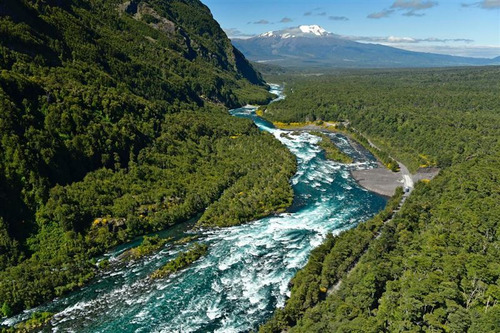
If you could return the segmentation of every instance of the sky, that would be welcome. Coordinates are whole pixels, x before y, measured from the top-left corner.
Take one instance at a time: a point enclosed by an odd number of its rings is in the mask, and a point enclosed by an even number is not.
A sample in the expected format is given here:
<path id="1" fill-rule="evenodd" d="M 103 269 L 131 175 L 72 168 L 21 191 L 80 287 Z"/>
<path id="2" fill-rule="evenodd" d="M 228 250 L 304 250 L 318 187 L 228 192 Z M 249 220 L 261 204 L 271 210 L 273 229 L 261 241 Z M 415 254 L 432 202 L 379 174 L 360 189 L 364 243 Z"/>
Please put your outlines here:
<path id="1" fill-rule="evenodd" d="M 361 42 L 377 43 L 410 50 L 464 56 L 492 58 L 500 55 L 500 0 L 378 0 L 349 0 L 311 1 L 301 0 L 200 0 L 211 9 L 213 15 L 230 38 L 246 38 L 272 30 L 279 30 L 289 27 L 317 24 L 330 32 Z"/>

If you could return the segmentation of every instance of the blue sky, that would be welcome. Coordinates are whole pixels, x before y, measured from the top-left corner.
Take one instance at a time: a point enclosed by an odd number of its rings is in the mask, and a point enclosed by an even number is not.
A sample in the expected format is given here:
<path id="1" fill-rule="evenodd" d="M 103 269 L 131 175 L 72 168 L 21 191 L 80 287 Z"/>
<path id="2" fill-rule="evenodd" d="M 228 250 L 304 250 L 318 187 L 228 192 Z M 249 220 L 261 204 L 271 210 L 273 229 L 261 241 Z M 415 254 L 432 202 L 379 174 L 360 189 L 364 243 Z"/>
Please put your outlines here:
<path id="1" fill-rule="evenodd" d="M 276 0 L 202 0 L 211 10 L 215 18 L 230 37 L 246 37 L 272 30 L 278 30 L 288 27 L 306 24 L 317 24 L 329 31 L 362 42 L 374 42 L 410 50 L 479 57 L 491 57 L 500 56 L 500 0 L 484 0 L 480 1 L 458 0 L 340 0 L 320 1 Z"/>

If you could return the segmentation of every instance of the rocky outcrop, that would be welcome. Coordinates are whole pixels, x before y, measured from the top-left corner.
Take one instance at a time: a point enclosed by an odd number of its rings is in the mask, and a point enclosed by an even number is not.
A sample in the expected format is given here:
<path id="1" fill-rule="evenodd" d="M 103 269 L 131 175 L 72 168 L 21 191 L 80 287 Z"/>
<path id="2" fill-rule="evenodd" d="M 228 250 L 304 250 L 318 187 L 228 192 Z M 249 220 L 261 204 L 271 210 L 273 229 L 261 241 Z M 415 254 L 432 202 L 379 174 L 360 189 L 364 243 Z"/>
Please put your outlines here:
<path id="1" fill-rule="evenodd" d="M 175 24 L 171 21 L 160 15 L 152 8 L 146 3 L 139 0 L 132 1 L 128 1 L 121 4 L 118 7 L 119 10 L 128 14 L 132 15 L 135 19 L 147 22 L 151 26 L 156 29 L 166 33 L 174 33 L 176 28 Z"/>

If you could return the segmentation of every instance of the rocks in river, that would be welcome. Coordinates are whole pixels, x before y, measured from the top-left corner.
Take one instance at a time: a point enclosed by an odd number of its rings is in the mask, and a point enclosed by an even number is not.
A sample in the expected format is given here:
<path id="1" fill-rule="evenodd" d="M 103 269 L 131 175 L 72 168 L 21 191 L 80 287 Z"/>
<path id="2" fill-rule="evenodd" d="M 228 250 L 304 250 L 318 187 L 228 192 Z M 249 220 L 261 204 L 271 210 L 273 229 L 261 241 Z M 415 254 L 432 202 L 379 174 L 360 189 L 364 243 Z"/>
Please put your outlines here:
<path id="1" fill-rule="evenodd" d="M 281 133 L 280 132 L 280 137 L 284 137 L 290 140 L 292 140 L 292 139 L 289 135 L 289 133 L 285 132 Z"/>

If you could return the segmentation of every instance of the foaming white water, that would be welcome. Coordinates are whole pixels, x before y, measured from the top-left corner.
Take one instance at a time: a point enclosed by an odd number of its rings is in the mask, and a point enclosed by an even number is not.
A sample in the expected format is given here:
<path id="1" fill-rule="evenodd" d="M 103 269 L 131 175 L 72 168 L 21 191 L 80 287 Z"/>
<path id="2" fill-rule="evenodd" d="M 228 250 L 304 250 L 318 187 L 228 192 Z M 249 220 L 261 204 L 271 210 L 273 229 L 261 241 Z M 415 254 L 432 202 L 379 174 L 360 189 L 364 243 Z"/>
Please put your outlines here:
<path id="1" fill-rule="evenodd" d="M 253 107 L 246 107 L 232 111 L 236 115 L 253 119 L 261 130 L 270 132 L 296 155 L 298 164 L 296 174 L 292 179 L 296 201 L 290 212 L 264 218 L 245 225 L 224 229 L 203 231 L 199 240 L 209 245 L 208 254 L 183 271 L 163 280 L 151 281 L 146 277 L 188 245 L 178 248 L 168 247 L 157 254 L 128 264 L 102 275 L 96 283 L 43 309 L 58 311 L 52 322 L 54 330 L 86 332 L 244 332 L 255 329 L 278 307 L 283 306 L 290 292 L 287 284 L 299 268 L 304 266 L 312 249 L 320 244 L 329 232 L 337 233 L 353 226 L 371 216 L 385 204 L 385 200 L 359 188 L 349 176 L 348 169 L 372 166 L 373 161 L 360 155 L 354 155 L 358 163 L 345 165 L 325 160 L 324 154 L 317 145 L 320 138 L 307 133 L 282 136 L 285 131 L 273 128 L 270 124 L 255 117 Z M 351 154 L 357 154 L 342 137 L 334 136 L 341 148 Z"/>
<path id="2" fill-rule="evenodd" d="M 282 306 L 289 292 L 287 285 L 294 272 L 303 266 L 307 260 L 310 250 L 320 244 L 328 232 L 333 231 L 340 221 L 349 221 L 357 212 L 356 208 L 344 209 L 339 206 L 337 197 L 319 194 L 319 199 L 315 203 L 295 213 L 266 218 L 247 225 L 210 232 L 208 238 L 213 241 L 210 253 L 205 260 L 213 263 L 215 270 L 209 274 L 217 277 L 215 285 L 222 285 L 225 298 L 234 301 L 230 303 L 218 302 L 216 312 L 211 306 L 207 312 L 208 321 L 215 319 L 214 314 L 220 315 L 226 313 L 225 319 L 219 322 L 215 331 L 228 332 L 232 331 L 237 332 L 249 330 L 256 327 L 254 323 L 268 307 L 269 303 Z M 320 187 L 331 185 L 336 178 L 335 174 L 341 168 L 334 163 L 318 158 L 319 149 L 314 144 L 318 142 L 318 138 L 306 133 L 290 138 L 280 136 L 282 130 L 269 130 L 297 156 L 300 161 L 296 178 L 307 177 Z M 193 307 L 181 315 L 175 316 L 167 323 L 161 325 L 161 331 L 173 331 L 186 320 L 186 313 L 196 313 L 197 306 L 206 299 L 216 299 L 221 293 L 221 288 L 212 288 L 199 300 L 192 303 Z M 190 327 L 184 327 L 184 331 L 195 331 L 207 326 L 202 320 L 196 323 L 192 322 Z M 358 219 L 367 217 L 358 215 Z"/>

